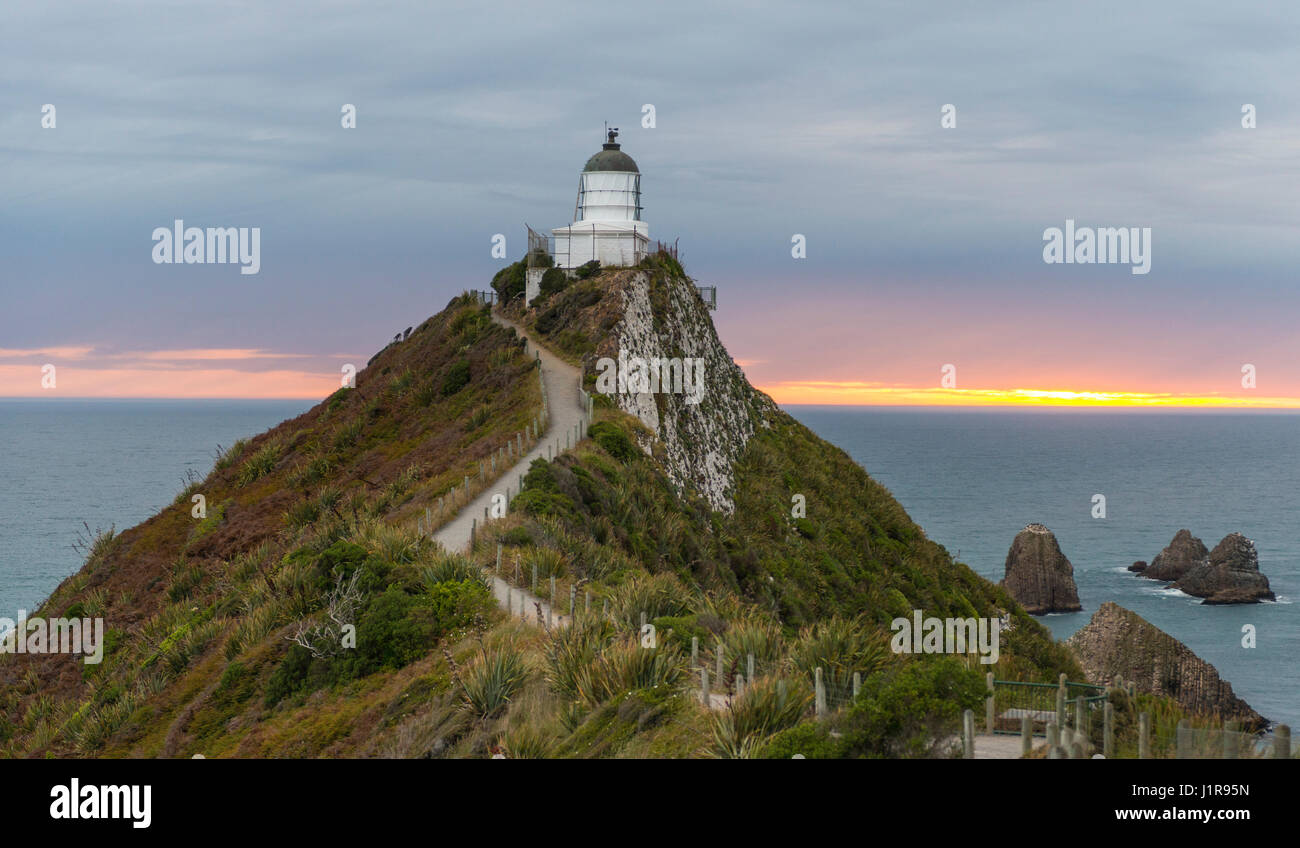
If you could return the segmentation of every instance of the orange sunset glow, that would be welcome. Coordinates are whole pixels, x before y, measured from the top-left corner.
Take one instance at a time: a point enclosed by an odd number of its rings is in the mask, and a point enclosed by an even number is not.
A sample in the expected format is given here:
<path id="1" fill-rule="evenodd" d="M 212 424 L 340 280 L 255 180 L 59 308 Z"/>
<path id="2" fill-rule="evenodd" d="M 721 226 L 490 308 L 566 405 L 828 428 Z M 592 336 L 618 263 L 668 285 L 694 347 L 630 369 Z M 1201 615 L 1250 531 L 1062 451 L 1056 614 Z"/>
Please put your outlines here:
<path id="1" fill-rule="evenodd" d="M 24 350 L 0 350 L 0 396 L 38 398 L 306 399 L 323 399 L 340 386 L 340 363 L 362 363 L 367 358 L 357 355 L 324 355 L 283 353 L 253 349 L 191 349 L 97 354 L 91 346 L 67 347 Z M 46 386 L 45 365 L 54 365 L 54 386 Z"/>
<path id="2" fill-rule="evenodd" d="M 0 349 L 0 397 L 235 399 L 323 399 L 340 386 L 339 365 L 364 362 L 368 357 L 356 354 L 303 354 L 239 348 L 211 348 L 124 352 L 99 352 L 88 344 L 34 349 Z M 1300 409 L 1300 398 L 1245 392 L 1234 395 L 1193 391 L 1159 392 L 1102 388 L 954 388 L 911 386 L 865 381 L 798 379 L 770 381 L 759 380 L 756 386 L 781 404 L 890 406 L 1184 408 L 1189 409 Z M 43 368 L 48 363 L 56 366 L 54 387 L 43 387 Z M 740 360 L 742 365 L 759 366 L 760 362 Z"/>
<path id="3" fill-rule="evenodd" d="M 830 405 L 1084 407 L 1294 409 L 1300 409 L 1300 398 L 1116 391 L 1046 389 L 969 389 L 891 386 L 856 381 L 784 381 L 756 386 L 781 404 Z"/>

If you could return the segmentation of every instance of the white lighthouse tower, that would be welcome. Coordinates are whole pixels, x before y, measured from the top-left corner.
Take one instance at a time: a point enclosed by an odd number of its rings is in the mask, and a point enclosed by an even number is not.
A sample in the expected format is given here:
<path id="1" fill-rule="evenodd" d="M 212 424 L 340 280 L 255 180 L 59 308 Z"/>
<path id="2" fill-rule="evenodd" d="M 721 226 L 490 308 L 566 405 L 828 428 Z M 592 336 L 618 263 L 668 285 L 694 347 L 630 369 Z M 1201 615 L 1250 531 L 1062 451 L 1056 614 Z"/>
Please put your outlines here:
<path id="1" fill-rule="evenodd" d="M 648 247 L 648 226 L 641 216 L 640 173 L 634 160 L 619 148 L 617 127 L 607 130 L 607 139 L 601 150 L 589 158 L 581 173 L 573 223 L 553 230 L 555 266 L 566 269 L 576 268 L 592 260 L 598 260 L 602 266 L 634 266 L 646 255 Z"/>

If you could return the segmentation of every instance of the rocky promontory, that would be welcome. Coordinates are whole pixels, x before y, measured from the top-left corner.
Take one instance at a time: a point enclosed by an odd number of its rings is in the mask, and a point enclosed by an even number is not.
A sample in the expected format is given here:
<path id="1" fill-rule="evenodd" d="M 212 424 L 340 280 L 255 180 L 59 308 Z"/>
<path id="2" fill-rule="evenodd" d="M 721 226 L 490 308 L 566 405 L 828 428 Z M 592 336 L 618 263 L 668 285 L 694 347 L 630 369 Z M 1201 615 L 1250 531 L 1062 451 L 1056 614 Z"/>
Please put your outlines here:
<path id="1" fill-rule="evenodd" d="M 1173 586 L 1190 595 L 1203 598 L 1203 604 L 1223 604 L 1254 603 L 1275 598 L 1266 576 L 1259 572 L 1258 554 L 1254 543 L 1241 534 L 1234 532 L 1225 537 L 1204 560 L 1187 571 Z"/>
<path id="2" fill-rule="evenodd" d="M 1140 692 L 1172 697 L 1184 708 L 1194 712 L 1238 719 L 1252 729 L 1262 729 L 1268 722 L 1244 701 L 1235 696 L 1230 684 L 1221 678 L 1213 666 L 1200 658 L 1185 645 L 1136 614 L 1112 602 L 1102 604 L 1087 625 L 1065 642 L 1074 652 L 1090 681 L 1104 684 L 1118 675 L 1134 683 Z"/>
<path id="3" fill-rule="evenodd" d="M 1198 564 L 1204 561 L 1208 554 L 1208 550 L 1201 540 L 1193 536 L 1188 529 L 1180 529 L 1169 544 L 1153 559 L 1147 567 L 1138 572 L 1144 577 L 1156 580 L 1169 581 L 1176 581 Z"/>
<path id="4" fill-rule="evenodd" d="M 1056 612 L 1074 612 L 1082 610 L 1073 576 L 1073 567 L 1061 550 L 1053 533 L 1042 524 L 1033 523 L 1026 526 L 1015 538 L 1007 555 L 1004 578 L 1001 583 L 1029 614 L 1038 615 Z"/>

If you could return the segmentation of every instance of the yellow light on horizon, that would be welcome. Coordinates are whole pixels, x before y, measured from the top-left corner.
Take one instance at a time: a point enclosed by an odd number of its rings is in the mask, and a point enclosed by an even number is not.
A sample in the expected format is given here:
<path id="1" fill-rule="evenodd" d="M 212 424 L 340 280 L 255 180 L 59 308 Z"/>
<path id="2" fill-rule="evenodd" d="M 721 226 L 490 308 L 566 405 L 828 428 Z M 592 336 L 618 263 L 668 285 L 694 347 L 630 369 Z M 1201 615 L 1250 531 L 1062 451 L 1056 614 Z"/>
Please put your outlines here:
<path id="1" fill-rule="evenodd" d="M 889 386 L 858 381 L 787 381 L 757 387 L 782 404 L 924 406 L 1034 406 L 1087 407 L 1300 409 L 1300 398 L 1185 394 L 1119 391 L 1020 388 L 1008 389 L 965 389 Z"/>

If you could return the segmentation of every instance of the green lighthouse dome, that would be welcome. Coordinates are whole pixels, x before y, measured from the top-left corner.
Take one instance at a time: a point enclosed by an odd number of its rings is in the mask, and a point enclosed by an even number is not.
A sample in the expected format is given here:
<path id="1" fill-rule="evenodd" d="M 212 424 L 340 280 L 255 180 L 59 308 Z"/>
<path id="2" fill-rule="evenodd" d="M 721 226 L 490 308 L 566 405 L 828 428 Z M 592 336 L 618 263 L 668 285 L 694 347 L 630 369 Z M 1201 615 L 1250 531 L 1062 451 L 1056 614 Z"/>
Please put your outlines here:
<path id="1" fill-rule="evenodd" d="M 590 157 L 583 169 L 584 172 L 599 172 L 603 171 L 640 173 L 634 160 L 620 149 L 620 145 L 615 140 L 619 132 L 615 129 L 608 131 L 608 141 L 602 146 L 602 150 Z"/>

